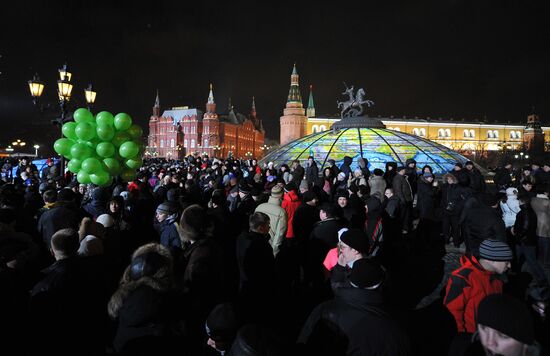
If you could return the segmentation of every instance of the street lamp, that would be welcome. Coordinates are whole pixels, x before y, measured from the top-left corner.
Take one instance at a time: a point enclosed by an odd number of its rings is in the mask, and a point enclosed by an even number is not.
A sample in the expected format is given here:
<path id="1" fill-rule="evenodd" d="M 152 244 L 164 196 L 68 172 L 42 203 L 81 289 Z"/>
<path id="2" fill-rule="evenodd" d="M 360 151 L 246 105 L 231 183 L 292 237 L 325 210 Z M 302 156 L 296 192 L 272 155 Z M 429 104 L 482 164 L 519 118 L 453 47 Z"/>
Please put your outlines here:
<path id="1" fill-rule="evenodd" d="M 17 147 L 21 148 L 25 146 L 26 144 L 26 142 L 22 141 L 19 139 L 15 140 L 17 141 L 12 142 L 12 146 L 15 146 L 17 149 Z"/>
<path id="2" fill-rule="evenodd" d="M 38 150 L 40 147 L 40 146 L 36 144 L 36 145 L 33 146 L 35 150 L 35 157 L 38 158 Z"/>
<path id="3" fill-rule="evenodd" d="M 60 130 L 65 122 L 72 120 L 72 117 L 67 117 L 67 106 L 72 96 L 73 84 L 71 83 L 72 73 L 68 71 L 66 62 L 62 67 L 58 69 L 59 76 L 59 80 L 57 80 L 57 87 L 58 103 L 60 112 L 60 116 L 52 121 L 52 122 L 58 126 Z M 45 87 L 44 83 L 40 80 L 38 74 L 35 74 L 32 80 L 28 80 L 29 89 L 35 106 L 39 108 L 40 112 L 43 112 L 45 108 L 40 104 L 40 99 L 43 93 Z M 85 98 L 89 108 L 91 108 L 95 101 L 97 93 L 93 89 L 91 84 L 89 84 L 88 88 L 85 89 Z M 65 169 L 65 158 L 60 154 L 61 174 L 64 175 Z M 62 131 L 61 133 L 61 139 L 63 136 Z M 49 109 L 49 105 L 45 107 Z"/>

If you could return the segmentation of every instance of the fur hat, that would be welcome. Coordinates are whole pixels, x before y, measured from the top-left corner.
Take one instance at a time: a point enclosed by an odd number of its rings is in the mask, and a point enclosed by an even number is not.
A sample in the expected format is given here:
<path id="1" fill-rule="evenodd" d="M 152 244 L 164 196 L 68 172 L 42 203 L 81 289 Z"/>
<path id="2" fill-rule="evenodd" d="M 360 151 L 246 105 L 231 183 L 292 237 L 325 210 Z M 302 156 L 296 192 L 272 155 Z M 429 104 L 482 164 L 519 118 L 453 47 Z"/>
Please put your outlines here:
<path id="1" fill-rule="evenodd" d="M 212 225 L 209 217 L 204 208 L 197 204 L 193 204 L 184 210 L 180 219 L 180 231 L 184 240 L 194 241 L 205 238 L 211 235 L 212 231 Z"/>

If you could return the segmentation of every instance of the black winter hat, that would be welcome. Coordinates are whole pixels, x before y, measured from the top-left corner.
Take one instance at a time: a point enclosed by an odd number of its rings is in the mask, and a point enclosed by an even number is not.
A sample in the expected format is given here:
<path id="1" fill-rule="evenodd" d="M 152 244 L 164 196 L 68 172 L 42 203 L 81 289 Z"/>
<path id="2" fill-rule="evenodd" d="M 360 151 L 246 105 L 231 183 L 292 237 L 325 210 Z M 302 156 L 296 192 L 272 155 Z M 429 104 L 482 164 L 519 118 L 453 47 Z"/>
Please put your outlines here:
<path id="1" fill-rule="evenodd" d="M 150 277 L 155 275 L 158 270 L 166 265 L 165 258 L 156 252 L 152 251 L 143 254 L 136 257 L 131 261 L 130 268 L 130 275 L 131 280 L 138 280 L 145 277 Z"/>
<path id="2" fill-rule="evenodd" d="M 455 165 L 457 167 L 463 168 L 463 167 L 462 163 L 458 162 L 456 162 Z"/>
<path id="3" fill-rule="evenodd" d="M 341 235 L 341 242 L 358 251 L 359 252 L 364 253 L 368 252 L 369 246 L 369 240 L 366 234 L 360 229 L 354 228 L 355 229 L 350 229 Z"/>
<path id="4" fill-rule="evenodd" d="M 350 275 L 348 277 L 353 286 L 360 288 L 369 289 L 373 289 L 378 288 L 383 281 L 385 276 L 385 272 L 380 264 L 372 259 L 362 258 L 363 259 L 356 260 L 353 264 Z"/>
<path id="5" fill-rule="evenodd" d="M 245 194 L 249 194 L 251 192 L 251 188 L 248 184 L 244 183 L 243 183 L 239 185 L 239 192 L 241 192 Z"/>
<path id="6" fill-rule="evenodd" d="M 378 168 L 375 168 L 373 172 L 374 175 L 377 176 L 382 176 L 384 175 L 384 171 Z"/>
<path id="7" fill-rule="evenodd" d="M 72 190 L 67 188 L 63 188 L 58 192 L 58 196 L 57 200 L 63 202 L 70 202 L 75 200 L 76 195 Z"/>
<path id="8" fill-rule="evenodd" d="M 242 324 L 235 307 L 232 303 L 223 303 L 217 305 L 209 314 L 206 321 L 206 327 L 208 336 L 212 339 L 216 341 L 231 342 L 235 337 L 239 329 Z"/>
<path id="9" fill-rule="evenodd" d="M 302 201 L 306 203 L 312 201 L 312 200 L 317 198 L 317 196 L 314 192 L 310 191 L 308 191 L 304 193 L 302 197 Z"/>
<path id="10" fill-rule="evenodd" d="M 530 345 L 534 344 L 534 334 L 533 321 L 529 311 L 523 302 L 511 296 L 504 294 L 493 294 L 484 298 L 480 303 L 477 310 L 477 315 L 476 319 L 477 323 L 494 329 L 520 342 Z"/>

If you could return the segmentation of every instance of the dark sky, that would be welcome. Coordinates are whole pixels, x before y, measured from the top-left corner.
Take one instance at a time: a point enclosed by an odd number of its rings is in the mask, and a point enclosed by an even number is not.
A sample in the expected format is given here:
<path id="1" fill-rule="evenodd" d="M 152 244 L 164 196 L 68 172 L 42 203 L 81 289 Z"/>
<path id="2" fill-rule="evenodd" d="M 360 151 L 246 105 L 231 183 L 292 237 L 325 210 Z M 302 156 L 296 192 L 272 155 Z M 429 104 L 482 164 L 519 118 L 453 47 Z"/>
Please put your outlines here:
<path id="1" fill-rule="evenodd" d="M 489 121 L 523 122 L 533 105 L 546 124 L 550 123 L 550 34 L 544 1 L 361 1 L 334 2 L 330 5 L 304 1 L 270 6 L 264 2 L 214 1 L 192 4 L 182 1 L 154 0 L 142 4 L 135 1 L 14 1 L 4 4 L 0 18 L 0 126 L 0 148 L 18 137 L 31 143 L 51 145 L 58 131 L 33 109 L 26 82 L 36 71 L 46 83 L 45 101 L 54 102 L 57 70 L 66 60 L 74 76 L 74 100 L 84 104 L 83 89 L 91 80 L 98 92 L 96 111 L 127 112 L 145 129 L 158 87 L 162 109 L 184 105 L 203 108 L 207 98 L 209 82 L 213 83 L 219 112 L 225 113 L 229 96 L 238 112 L 248 113 L 252 95 L 269 137 L 278 138 L 280 117 L 286 101 L 292 64 L 297 61 L 302 95 L 306 104 L 309 83 L 314 85 L 317 115 L 336 113 L 336 99 L 341 100 L 342 82 L 365 88 L 368 97 L 377 103 L 369 114 L 382 115 L 479 119 L 486 116 Z"/>

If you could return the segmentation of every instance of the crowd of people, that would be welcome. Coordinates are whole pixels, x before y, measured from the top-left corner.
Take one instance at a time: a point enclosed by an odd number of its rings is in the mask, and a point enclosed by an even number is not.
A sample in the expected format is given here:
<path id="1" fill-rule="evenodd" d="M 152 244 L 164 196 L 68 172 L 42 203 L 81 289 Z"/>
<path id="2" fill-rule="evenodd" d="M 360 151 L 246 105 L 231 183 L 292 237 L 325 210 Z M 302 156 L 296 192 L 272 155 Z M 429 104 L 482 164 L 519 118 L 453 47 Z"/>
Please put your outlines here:
<path id="1" fill-rule="evenodd" d="M 339 167 L 333 159 L 320 171 L 313 157 L 276 166 L 271 161 L 261 167 L 256 160 L 219 159 L 193 154 L 182 160 L 147 159 L 133 182 L 115 181 L 108 187 L 79 184 L 69 171 L 63 175 L 52 159 L 41 172 L 27 159 L 20 160 L 15 174 L 4 164 L 0 185 L 0 310 L 6 329 L 0 349 L 7 354 L 32 354 L 41 353 L 96 355 L 295 355 L 541 355 L 549 351 L 547 308 L 550 298 L 550 162 L 536 163 L 515 170 L 508 161 L 497 169 L 491 184 L 472 162 L 457 163 L 449 173 L 437 177 L 430 166 L 419 167 L 412 158 L 403 165 L 388 161 L 384 170 L 370 168 L 369 162 L 361 157 L 354 165 L 348 156 Z M 460 256 L 457 269 L 445 277 L 446 254 Z"/>

